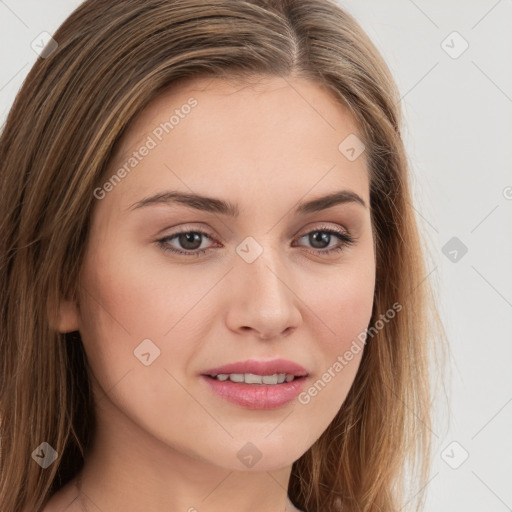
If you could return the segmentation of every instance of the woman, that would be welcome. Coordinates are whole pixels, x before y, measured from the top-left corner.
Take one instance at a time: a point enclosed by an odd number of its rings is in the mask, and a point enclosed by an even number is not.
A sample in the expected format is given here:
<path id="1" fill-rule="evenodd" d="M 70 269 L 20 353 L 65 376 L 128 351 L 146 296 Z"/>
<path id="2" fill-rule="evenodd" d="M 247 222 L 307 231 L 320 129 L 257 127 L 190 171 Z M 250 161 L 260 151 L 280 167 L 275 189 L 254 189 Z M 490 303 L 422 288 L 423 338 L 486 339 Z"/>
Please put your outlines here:
<path id="1" fill-rule="evenodd" d="M 330 0 L 111 1 L 87 0 L 62 24 L 29 74 L 9 114 L 0 142 L 2 244 L 1 303 L 1 507 L 10 511 L 177 510 L 398 511 L 408 500 L 403 478 L 419 477 L 415 494 L 428 474 L 430 404 L 427 333 L 428 283 L 409 191 L 407 161 L 401 136 L 398 91 L 381 56 L 354 19 Z"/>

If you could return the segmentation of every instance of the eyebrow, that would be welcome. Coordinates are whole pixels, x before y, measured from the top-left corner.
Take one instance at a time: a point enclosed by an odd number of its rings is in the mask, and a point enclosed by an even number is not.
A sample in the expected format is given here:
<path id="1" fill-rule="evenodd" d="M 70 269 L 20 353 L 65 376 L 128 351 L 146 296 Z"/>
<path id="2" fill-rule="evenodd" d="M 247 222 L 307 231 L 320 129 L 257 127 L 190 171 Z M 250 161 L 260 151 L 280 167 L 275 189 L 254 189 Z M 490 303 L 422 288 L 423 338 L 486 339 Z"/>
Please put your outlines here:
<path id="1" fill-rule="evenodd" d="M 225 200 L 220 199 L 197 194 L 178 192 L 180 191 L 166 191 L 143 199 L 131 205 L 127 210 L 133 210 L 154 205 L 164 205 L 181 204 L 194 209 L 202 211 L 235 217 L 239 217 L 239 210 L 238 205 Z M 299 215 L 304 215 L 324 210 L 339 204 L 352 203 L 359 204 L 366 208 L 366 202 L 357 194 L 348 190 L 343 190 L 330 194 L 305 202 L 299 202 L 295 209 L 295 213 Z"/>

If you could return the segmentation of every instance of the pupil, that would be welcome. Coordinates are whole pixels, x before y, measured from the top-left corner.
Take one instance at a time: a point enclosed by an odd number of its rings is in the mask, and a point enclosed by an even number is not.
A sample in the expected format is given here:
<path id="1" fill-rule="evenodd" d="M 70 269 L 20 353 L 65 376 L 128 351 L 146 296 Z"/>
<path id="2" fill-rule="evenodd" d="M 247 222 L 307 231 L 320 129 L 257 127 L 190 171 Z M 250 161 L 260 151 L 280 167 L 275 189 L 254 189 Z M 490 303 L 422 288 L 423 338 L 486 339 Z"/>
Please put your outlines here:
<path id="1" fill-rule="evenodd" d="M 325 232 L 316 232 L 315 234 L 311 235 L 310 236 L 310 242 L 311 240 L 313 247 L 318 241 L 321 244 L 324 242 L 328 246 L 330 239 L 330 234 Z M 324 245 L 320 245 L 320 249 L 325 247 Z"/>
<path id="2" fill-rule="evenodd" d="M 201 245 L 200 234 L 195 232 L 191 232 L 187 233 L 183 233 L 179 235 L 179 240 L 183 248 L 192 250 L 196 249 Z M 193 246 L 189 246 L 190 243 Z M 198 246 L 194 246 L 195 243 Z"/>

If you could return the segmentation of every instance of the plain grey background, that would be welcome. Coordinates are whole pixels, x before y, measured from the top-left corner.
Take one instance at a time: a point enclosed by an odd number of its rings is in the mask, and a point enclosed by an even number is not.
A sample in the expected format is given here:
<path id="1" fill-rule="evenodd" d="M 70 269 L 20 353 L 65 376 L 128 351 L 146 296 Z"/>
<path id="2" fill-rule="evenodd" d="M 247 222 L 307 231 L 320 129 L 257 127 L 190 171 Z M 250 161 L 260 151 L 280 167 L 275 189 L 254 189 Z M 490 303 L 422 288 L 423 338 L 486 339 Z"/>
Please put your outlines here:
<path id="1" fill-rule="evenodd" d="M 512 218 L 512 0 L 435 1 L 417 0 L 339 0 L 340 4 L 355 16 L 384 56 L 399 86 L 406 121 L 405 137 L 413 174 L 415 205 L 425 242 L 432 256 L 427 277 L 437 290 L 439 308 L 449 338 L 452 361 L 447 379 L 449 388 L 449 409 L 437 407 L 438 423 L 433 429 L 435 448 L 433 468 L 428 486 L 427 512 L 502 512 L 512 509 Z M 2 125 L 18 90 L 37 56 L 31 46 L 42 32 L 53 33 L 80 2 L 76 0 L 0 0 L 0 121 Z"/>

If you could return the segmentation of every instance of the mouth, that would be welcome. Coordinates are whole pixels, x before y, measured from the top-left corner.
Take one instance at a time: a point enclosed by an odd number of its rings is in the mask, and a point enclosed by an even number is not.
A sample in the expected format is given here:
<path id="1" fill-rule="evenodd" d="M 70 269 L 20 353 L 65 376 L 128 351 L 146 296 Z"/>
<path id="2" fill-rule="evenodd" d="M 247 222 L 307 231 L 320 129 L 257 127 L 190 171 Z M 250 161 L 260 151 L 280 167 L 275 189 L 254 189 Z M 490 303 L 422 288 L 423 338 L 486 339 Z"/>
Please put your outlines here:
<path id="1" fill-rule="evenodd" d="M 274 359 L 265 361 L 257 360 L 249 360 L 228 364 L 203 371 L 202 375 L 208 376 L 221 381 L 229 381 L 238 383 L 275 385 L 293 381 L 295 378 L 307 376 L 308 374 L 307 370 L 299 364 L 289 360 L 283 359 Z"/>
<path id="2" fill-rule="evenodd" d="M 250 360 L 243 362 L 229 364 L 203 372 L 200 376 L 203 382 L 207 384 L 208 389 L 218 396 L 230 403 L 243 408 L 265 410 L 283 407 L 291 403 L 303 390 L 310 374 L 299 364 L 283 359 L 276 359 L 271 361 L 262 361 Z"/>
<path id="3" fill-rule="evenodd" d="M 250 373 L 220 373 L 215 375 L 206 374 L 204 376 L 217 381 L 224 382 L 243 383 L 251 385 L 279 385 L 292 382 L 296 380 L 304 379 L 306 377 L 285 373 L 277 373 L 270 375 L 261 375 Z"/>

